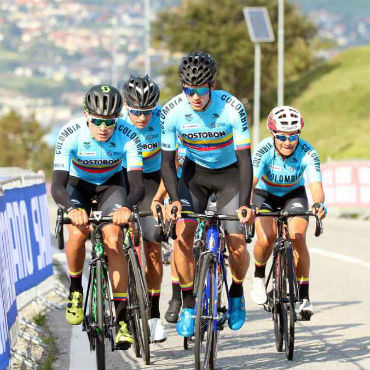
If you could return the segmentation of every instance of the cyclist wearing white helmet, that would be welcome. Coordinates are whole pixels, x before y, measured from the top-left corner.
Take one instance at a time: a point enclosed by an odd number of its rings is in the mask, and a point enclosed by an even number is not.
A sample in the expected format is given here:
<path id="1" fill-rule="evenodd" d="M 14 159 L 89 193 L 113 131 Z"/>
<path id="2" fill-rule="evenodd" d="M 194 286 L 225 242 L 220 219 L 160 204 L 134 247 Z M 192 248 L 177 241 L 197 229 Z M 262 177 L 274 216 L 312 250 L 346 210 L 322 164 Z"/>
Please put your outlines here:
<path id="1" fill-rule="evenodd" d="M 297 109 L 287 106 L 278 106 L 273 109 L 267 118 L 267 127 L 272 135 L 260 142 L 254 152 L 252 161 L 254 169 L 253 188 L 253 205 L 266 212 L 273 211 L 280 208 L 290 211 L 303 211 L 308 209 L 308 202 L 305 187 L 304 171 L 306 173 L 313 202 L 312 211 L 318 214 L 319 218 L 324 218 L 326 214 L 326 208 L 324 204 L 324 194 L 321 181 L 320 162 L 317 151 L 307 142 L 299 138 L 304 124 L 303 118 Z M 309 320 L 313 313 L 313 307 L 309 299 L 309 280 L 310 258 L 306 243 L 306 233 L 308 225 L 308 217 L 295 217 L 289 220 L 289 232 L 293 245 L 295 257 L 297 278 L 299 286 L 299 295 L 301 302 L 297 309 L 299 319 L 304 320 Z M 253 301 L 258 304 L 264 304 L 267 299 L 265 288 L 265 269 L 267 261 L 272 252 L 272 245 L 276 237 L 276 224 L 273 218 L 256 218 L 256 225 L 257 240 L 254 247 L 255 271 L 252 286 L 251 296 Z"/>

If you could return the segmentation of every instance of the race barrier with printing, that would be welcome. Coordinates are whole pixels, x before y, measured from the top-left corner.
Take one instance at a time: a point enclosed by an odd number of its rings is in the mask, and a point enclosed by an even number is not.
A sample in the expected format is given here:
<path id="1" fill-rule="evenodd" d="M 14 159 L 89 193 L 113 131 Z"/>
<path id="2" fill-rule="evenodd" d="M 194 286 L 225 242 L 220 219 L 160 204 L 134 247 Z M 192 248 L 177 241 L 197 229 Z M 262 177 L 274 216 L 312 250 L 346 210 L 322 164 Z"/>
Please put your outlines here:
<path id="1" fill-rule="evenodd" d="M 11 352 L 17 341 L 19 329 L 18 324 L 18 311 L 44 293 L 53 288 L 53 269 L 51 251 L 49 221 L 45 183 L 43 175 L 29 174 L 14 176 L 0 182 L 0 370 L 8 368 L 11 356 Z"/>

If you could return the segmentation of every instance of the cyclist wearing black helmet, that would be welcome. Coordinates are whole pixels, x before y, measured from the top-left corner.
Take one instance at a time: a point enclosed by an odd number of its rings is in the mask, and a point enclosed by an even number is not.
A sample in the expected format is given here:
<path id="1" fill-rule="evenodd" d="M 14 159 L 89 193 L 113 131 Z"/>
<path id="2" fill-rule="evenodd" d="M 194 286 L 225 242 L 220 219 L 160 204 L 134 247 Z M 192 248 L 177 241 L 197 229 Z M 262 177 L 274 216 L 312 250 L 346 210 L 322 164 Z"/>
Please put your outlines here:
<path id="1" fill-rule="evenodd" d="M 241 102 L 226 91 L 215 90 L 215 82 L 217 70 L 216 62 L 209 54 L 202 52 L 195 52 L 184 57 L 179 66 L 179 76 L 182 83 L 183 92 L 168 102 L 162 109 L 161 115 L 162 141 L 162 175 L 172 203 L 168 208 L 167 217 L 179 219 L 181 210 L 192 211 L 202 213 L 206 209 L 208 201 L 213 192 L 216 196 L 218 213 L 233 214 L 237 209 L 240 222 L 252 222 L 252 212 L 250 208 L 250 196 L 252 181 L 252 168 L 250 150 L 250 139 L 246 112 Z M 177 238 L 174 249 L 176 265 L 183 297 L 183 310 L 177 324 L 177 332 L 183 336 L 191 336 L 194 331 L 194 318 L 193 278 L 194 264 L 192 245 L 195 231 L 197 226 L 195 220 L 181 218 L 177 224 Z M 233 330 L 238 330 L 245 322 L 245 304 L 242 284 L 249 266 L 249 259 L 240 225 L 236 222 L 226 222 L 225 226 L 227 242 L 230 253 L 230 264 L 233 280 L 230 290 L 231 301 L 229 327 Z M 179 189 L 177 185 L 175 166 L 175 156 L 177 133 L 186 147 L 186 154 Z M 178 213 L 175 218 L 169 213 L 173 206 L 178 206 Z M 242 209 L 247 210 L 247 217 L 242 217 Z"/>
<path id="2" fill-rule="evenodd" d="M 107 256 L 119 326 L 116 338 L 117 345 L 125 350 L 134 342 L 126 324 L 125 309 L 127 298 L 127 265 L 122 249 L 122 233 L 119 225 L 127 222 L 131 214 L 130 207 L 140 201 L 143 195 L 142 162 L 140 143 L 136 130 L 118 117 L 122 108 L 122 97 L 118 90 L 108 85 L 96 85 L 89 90 L 84 99 L 84 117 L 70 121 L 61 129 L 56 146 L 51 192 L 56 203 L 64 209 L 74 224 L 68 225 L 69 239 L 65 246 L 70 276 L 70 293 L 66 313 L 66 321 L 74 326 L 83 322 L 83 299 L 82 276 L 85 254 L 85 244 L 89 232 L 87 224 L 93 198 L 97 198 L 97 205 L 103 216 L 113 215 L 113 223 L 103 228 Z M 123 158 L 128 164 L 128 178 L 131 188 L 130 197 L 127 196 L 122 168 Z"/>
<path id="3" fill-rule="evenodd" d="M 161 107 L 157 105 L 160 94 L 160 90 L 157 84 L 147 75 L 143 77 L 136 75 L 131 75 L 129 79 L 125 82 L 122 88 L 122 94 L 125 102 L 125 106 L 123 118 L 137 128 L 142 146 L 143 166 L 143 173 L 145 192 L 145 196 L 140 205 L 140 210 L 147 210 L 152 208 L 154 215 L 156 204 L 161 206 L 166 192 L 161 177 L 160 167 L 161 165 L 161 150 L 160 115 Z M 151 217 L 145 217 L 141 220 L 147 265 L 146 276 L 149 297 L 151 302 L 151 317 L 149 321 L 151 332 L 152 341 L 157 342 L 162 342 L 166 340 L 166 333 L 165 328 L 160 318 L 159 305 L 160 291 L 163 273 L 161 242 L 155 219 Z M 123 167 L 127 166 L 126 161 L 123 161 Z"/>

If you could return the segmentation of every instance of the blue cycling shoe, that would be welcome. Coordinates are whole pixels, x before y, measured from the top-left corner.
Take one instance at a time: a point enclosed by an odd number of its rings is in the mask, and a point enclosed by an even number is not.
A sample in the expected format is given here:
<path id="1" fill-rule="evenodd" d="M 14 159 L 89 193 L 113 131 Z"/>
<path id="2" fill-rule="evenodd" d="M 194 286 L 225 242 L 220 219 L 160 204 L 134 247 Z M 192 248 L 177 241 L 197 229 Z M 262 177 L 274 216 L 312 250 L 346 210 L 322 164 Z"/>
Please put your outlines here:
<path id="1" fill-rule="evenodd" d="M 235 330 L 239 330 L 243 325 L 246 319 L 245 303 L 244 296 L 236 298 L 230 298 L 229 318 L 228 323 L 230 329 Z"/>
<path id="2" fill-rule="evenodd" d="M 194 327 L 195 323 L 194 314 L 194 309 L 188 308 L 184 308 L 179 317 L 179 319 L 176 325 L 176 330 L 179 335 L 184 337 L 188 337 L 194 335 Z"/>

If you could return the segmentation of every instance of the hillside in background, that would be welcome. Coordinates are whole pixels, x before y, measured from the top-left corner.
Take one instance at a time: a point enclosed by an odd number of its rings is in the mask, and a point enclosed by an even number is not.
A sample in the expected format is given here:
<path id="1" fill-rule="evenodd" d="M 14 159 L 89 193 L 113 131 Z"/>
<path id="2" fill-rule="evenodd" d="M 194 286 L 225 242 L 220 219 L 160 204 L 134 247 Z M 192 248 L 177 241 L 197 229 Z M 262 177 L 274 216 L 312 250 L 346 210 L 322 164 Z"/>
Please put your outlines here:
<path id="1" fill-rule="evenodd" d="M 285 103 L 299 109 L 304 117 L 305 123 L 302 138 L 309 141 L 318 151 L 323 163 L 330 159 L 334 160 L 355 159 L 370 159 L 370 70 L 369 66 L 370 54 L 370 47 L 359 47 L 343 52 L 319 70 L 309 73 L 303 80 L 297 82 L 296 98 L 288 99 Z M 298 96 L 300 84 L 306 86 L 302 94 Z M 264 128 L 263 135 L 267 134 Z"/>

